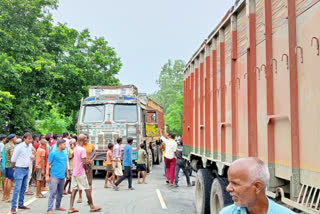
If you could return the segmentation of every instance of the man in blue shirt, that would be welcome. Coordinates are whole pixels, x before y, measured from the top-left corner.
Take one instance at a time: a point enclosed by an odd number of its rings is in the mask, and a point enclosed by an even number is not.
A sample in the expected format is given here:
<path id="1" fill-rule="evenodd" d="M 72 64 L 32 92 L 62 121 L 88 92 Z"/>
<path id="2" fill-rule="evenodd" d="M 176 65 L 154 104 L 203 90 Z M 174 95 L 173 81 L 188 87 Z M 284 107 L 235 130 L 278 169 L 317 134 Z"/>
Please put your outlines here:
<path id="1" fill-rule="evenodd" d="M 49 155 L 46 170 L 46 181 L 49 182 L 49 192 L 48 207 L 47 214 L 52 214 L 53 207 L 54 203 L 54 199 L 56 198 L 56 210 L 62 211 L 66 211 L 66 209 L 60 206 L 62 197 L 64 190 L 64 186 L 66 175 L 68 180 L 69 178 L 69 173 L 67 165 L 67 156 L 64 152 L 64 151 L 66 147 L 66 143 L 64 139 L 61 139 L 57 141 L 56 146 L 57 144 L 57 149 L 52 151 Z"/>
<path id="2" fill-rule="evenodd" d="M 119 184 L 124 180 L 127 178 L 128 180 L 128 186 L 129 190 L 134 190 L 134 188 L 132 186 L 132 170 L 131 170 L 133 165 L 132 162 L 132 148 L 133 138 L 129 137 L 127 140 L 128 144 L 124 147 L 124 160 L 123 158 L 124 173 L 123 175 L 115 184 L 114 190 L 118 191 L 119 189 Z"/>
<path id="3" fill-rule="evenodd" d="M 252 157 L 248 157 L 246 158 L 241 158 L 233 162 L 230 166 L 228 172 L 228 177 L 229 183 L 226 189 L 232 197 L 234 204 L 224 208 L 220 212 L 220 214 L 244 214 L 248 213 L 253 214 L 293 214 L 294 212 L 278 204 L 267 198 L 266 193 L 267 185 L 270 179 L 270 175 L 268 169 L 260 159 Z"/>

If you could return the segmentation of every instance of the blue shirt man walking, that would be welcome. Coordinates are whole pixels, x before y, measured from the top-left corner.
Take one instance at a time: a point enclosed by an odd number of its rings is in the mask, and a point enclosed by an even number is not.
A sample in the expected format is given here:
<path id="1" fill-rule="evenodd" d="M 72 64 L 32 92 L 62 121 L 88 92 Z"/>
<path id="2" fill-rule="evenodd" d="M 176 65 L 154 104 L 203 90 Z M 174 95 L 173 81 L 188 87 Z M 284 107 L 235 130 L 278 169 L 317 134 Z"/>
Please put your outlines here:
<path id="1" fill-rule="evenodd" d="M 115 184 L 114 190 L 118 191 L 119 189 L 119 184 L 124 180 L 127 178 L 128 180 L 128 186 L 129 190 L 134 190 L 134 188 L 132 186 L 132 168 L 133 164 L 132 163 L 132 148 L 133 138 L 129 137 L 127 140 L 128 144 L 124 147 L 124 160 L 123 158 L 124 173 L 123 175 Z"/>

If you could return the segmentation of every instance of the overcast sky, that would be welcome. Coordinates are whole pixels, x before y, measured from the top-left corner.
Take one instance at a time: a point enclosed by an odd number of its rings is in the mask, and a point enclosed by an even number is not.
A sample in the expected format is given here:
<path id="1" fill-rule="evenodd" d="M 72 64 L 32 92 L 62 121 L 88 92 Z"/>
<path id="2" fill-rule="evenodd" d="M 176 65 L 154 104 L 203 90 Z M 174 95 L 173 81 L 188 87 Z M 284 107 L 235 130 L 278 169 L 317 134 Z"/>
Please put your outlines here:
<path id="1" fill-rule="evenodd" d="M 234 4 L 234 0 L 60 0 L 59 6 L 58 10 L 53 12 L 55 22 L 67 23 L 69 27 L 75 28 L 81 30 L 88 28 L 92 36 L 103 36 L 115 50 L 123 62 L 123 66 L 118 76 L 122 84 L 133 84 L 137 86 L 140 92 L 152 93 L 158 89 L 156 82 L 159 76 L 162 66 L 170 59 L 174 60 L 181 59 L 187 62 L 203 41 L 221 20 L 228 10 Z"/>

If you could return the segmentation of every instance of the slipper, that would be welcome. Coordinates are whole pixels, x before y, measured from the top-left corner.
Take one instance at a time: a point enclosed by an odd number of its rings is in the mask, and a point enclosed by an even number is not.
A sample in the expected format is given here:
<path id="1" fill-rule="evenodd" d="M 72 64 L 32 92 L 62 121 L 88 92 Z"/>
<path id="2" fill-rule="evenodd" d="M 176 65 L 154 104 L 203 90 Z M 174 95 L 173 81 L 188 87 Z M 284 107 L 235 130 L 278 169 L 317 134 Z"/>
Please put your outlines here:
<path id="1" fill-rule="evenodd" d="M 82 199 L 78 199 L 77 202 L 78 203 L 82 203 Z"/>
<path id="2" fill-rule="evenodd" d="M 58 207 L 60 208 L 56 208 L 55 210 L 60 211 L 66 211 L 66 209 L 62 207 Z"/>
<path id="3" fill-rule="evenodd" d="M 76 209 L 75 209 L 71 209 L 67 212 L 70 213 L 75 213 L 80 211 Z"/>
<path id="4" fill-rule="evenodd" d="M 46 198 L 46 196 L 42 195 L 38 195 L 40 196 L 36 196 L 36 198 Z"/>
<path id="5" fill-rule="evenodd" d="M 34 195 L 34 193 L 30 191 L 26 191 L 25 194 L 26 195 Z"/>
<path id="6" fill-rule="evenodd" d="M 103 208 L 97 207 L 92 208 L 94 209 L 90 209 L 90 212 L 98 212 Z"/>

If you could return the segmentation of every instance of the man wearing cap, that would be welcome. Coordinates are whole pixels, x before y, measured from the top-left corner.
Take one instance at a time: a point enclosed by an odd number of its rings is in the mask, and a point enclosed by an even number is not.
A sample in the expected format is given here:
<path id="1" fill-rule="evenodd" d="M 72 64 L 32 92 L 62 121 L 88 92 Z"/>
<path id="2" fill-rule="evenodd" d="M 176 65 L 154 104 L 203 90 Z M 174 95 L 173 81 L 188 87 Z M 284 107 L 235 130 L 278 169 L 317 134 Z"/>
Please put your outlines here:
<path id="1" fill-rule="evenodd" d="M 12 163 L 15 169 L 14 174 L 15 183 L 11 204 L 11 213 L 16 213 L 17 203 L 17 199 L 19 194 L 19 199 L 18 208 L 21 209 L 31 209 L 28 207 L 24 206 L 24 200 L 25 192 L 27 187 L 29 168 L 31 159 L 32 149 L 30 144 L 32 143 L 33 139 L 31 134 L 30 133 L 26 133 L 25 135 L 24 133 L 24 142 L 21 143 L 15 147 L 11 160 Z"/>
<path id="2" fill-rule="evenodd" d="M 13 170 L 13 166 L 11 161 L 11 157 L 12 157 L 15 145 L 16 139 L 16 135 L 14 134 L 9 134 L 11 135 L 7 136 L 7 142 L 4 147 L 4 155 L 5 161 L 4 180 L 4 187 L 3 196 L 2 200 L 10 203 L 11 202 L 10 195 L 12 185 L 13 179 L 14 181 Z"/>

